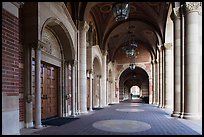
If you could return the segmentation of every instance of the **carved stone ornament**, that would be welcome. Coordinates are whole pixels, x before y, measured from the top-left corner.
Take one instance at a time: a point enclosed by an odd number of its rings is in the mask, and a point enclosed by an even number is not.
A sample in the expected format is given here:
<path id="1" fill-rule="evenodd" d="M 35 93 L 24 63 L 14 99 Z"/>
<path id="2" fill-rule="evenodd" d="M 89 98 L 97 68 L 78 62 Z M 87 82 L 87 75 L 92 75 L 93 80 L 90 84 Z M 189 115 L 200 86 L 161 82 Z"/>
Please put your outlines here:
<path id="1" fill-rule="evenodd" d="M 183 13 L 187 14 L 191 12 L 198 12 L 199 14 L 199 16 L 202 12 L 202 2 L 184 2 L 186 3 L 182 6 L 184 11 L 186 11 Z"/>
<path id="2" fill-rule="evenodd" d="M 165 43 L 164 45 L 165 49 L 171 49 L 173 45 L 171 44 L 173 43 Z"/>
<path id="3" fill-rule="evenodd" d="M 55 56 L 53 57 L 61 58 L 61 53 L 60 46 L 56 38 L 53 33 L 49 30 L 45 28 L 45 30 L 44 30 L 42 39 L 45 44 L 43 45 L 42 50 L 43 51 L 49 54 Z"/>
<path id="4" fill-rule="evenodd" d="M 80 21 L 80 29 L 86 31 L 86 33 L 89 29 L 89 26 L 87 22 L 85 21 Z"/>

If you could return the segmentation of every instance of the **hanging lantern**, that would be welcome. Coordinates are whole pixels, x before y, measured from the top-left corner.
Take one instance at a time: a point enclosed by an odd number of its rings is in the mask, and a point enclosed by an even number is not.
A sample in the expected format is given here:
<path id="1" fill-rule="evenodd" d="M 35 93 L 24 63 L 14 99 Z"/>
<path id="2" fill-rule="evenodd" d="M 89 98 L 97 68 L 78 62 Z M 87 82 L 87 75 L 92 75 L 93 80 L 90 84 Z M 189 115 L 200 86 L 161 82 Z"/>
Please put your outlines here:
<path id="1" fill-rule="evenodd" d="M 134 70 L 136 67 L 137 66 L 133 63 L 132 62 L 129 66 L 131 70 Z"/>
<path id="2" fill-rule="evenodd" d="M 122 21 L 127 19 L 129 15 L 130 11 L 130 4 L 127 2 L 122 3 L 124 2 L 117 2 L 119 3 L 115 3 L 113 6 L 112 10 L 116 19 L 116 21 Z"/>

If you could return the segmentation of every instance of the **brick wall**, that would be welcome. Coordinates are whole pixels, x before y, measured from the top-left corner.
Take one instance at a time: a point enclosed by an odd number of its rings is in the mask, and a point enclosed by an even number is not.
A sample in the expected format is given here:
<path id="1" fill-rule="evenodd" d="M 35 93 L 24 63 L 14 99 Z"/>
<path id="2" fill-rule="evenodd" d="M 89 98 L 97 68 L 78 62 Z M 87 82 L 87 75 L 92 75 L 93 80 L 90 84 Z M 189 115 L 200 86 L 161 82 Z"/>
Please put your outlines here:
<path id="1" fill-rule="evenodd" d="M 19 93 L 23 93 L 23 87 L 22 76 L 23 78 L 22 72 L 22 68 L 18 67 L 23 65 L 19 63 L 23 63 L 22 56 L 22 45 L 19 36 L 19 20 L 18 18 L 2 8 L 2 92 L 6 93 L 9 96 L 19 96 Z M 18 99 L 20 100 L 19 104 L 20 114 L 20 121 L 22 121 L 24 117 L 23 116 L 24 112 L 23 111 L 24 107 L 22 99 Z"/>
<path id="2" fill-rule="evenodd" d="M 21 95 L 19 99 L 19 109 L 20 107 L 19 111 L 20 121 L 24 121 L 25 119 L 25 105 L 24 92 L 23 88 L 24 90 L 24 85 L 23 80 L 24 82 L 23 76 L 24 78 L 23 71 L 24 71 L 23 68 L 24 61 L 23 56 L 23 51 L 22 36 L 23 38 L 22 33 L 22 18 L 21 9 L 19 12 L 20 16 L 19 14 L 19 92 Z"/>

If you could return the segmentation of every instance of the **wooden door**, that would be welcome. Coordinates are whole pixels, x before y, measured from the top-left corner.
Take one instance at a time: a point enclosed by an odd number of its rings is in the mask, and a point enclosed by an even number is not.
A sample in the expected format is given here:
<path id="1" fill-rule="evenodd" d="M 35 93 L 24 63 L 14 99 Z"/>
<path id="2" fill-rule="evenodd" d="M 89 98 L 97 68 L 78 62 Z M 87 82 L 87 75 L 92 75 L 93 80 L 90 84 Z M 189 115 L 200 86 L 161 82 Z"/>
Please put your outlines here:
<path id="1" fill-rule="evenodd" d="M 57 83 L 58 75 L 58 68 L 52 65 L 45 63 L 41 63 L 41 118 L 44 119 L 57 116 L 58 114 L 58 107 L 57 109 L 58 103 L 58 81 Z M 32 66 L 33 64 L 32 71 L 32 77 L 33 88 L 34 94 L 35 92 L 35 81 L 34 82 L 33 80 L 35 80 L 35 76 L 34 70 L 35 66 L 35 62 L 33 60 Z M 35 118 L 35 103 L 33 103 L 33 112 Z"/>
<path id="2" fill-rule="evenodd" d="M 57 91 L 58 87 L 57 80 L 57 68 L 52 66 L 47 66 L 46 73 L 46 101 L 47 105 L 46 103 L 46 110 L 45 110 L 47 114 L 46 116 L 49 117 L 57 116 L 57 96 L 58 98 Z"/>

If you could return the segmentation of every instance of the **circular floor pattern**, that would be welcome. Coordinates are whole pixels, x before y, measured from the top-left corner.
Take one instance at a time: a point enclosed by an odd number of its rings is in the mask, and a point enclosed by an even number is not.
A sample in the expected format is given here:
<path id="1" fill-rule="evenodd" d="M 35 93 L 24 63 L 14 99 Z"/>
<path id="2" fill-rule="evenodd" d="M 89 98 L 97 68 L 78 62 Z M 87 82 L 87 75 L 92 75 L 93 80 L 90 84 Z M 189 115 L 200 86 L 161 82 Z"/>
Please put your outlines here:
<path id="1" fill-rule="evenodd" d="M 94 123 L 93 122 L 93 127 L 100 130 L 114 132 L 128 133 L 133 132 L 139 132 L 147 130 L 151 128 L 152 127 L 148 124 L 147 123 L 133 120 L 101 120 L 103 121 L 98 121 Z"/>
<path id="2" fill-rule="evenodd" d="M 131 112 L 140 112 L 145 110 L 139 109 L 116 109 L 116 111 Z"/>

